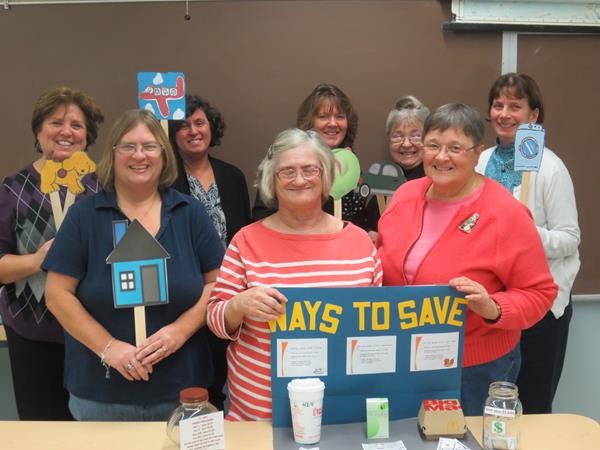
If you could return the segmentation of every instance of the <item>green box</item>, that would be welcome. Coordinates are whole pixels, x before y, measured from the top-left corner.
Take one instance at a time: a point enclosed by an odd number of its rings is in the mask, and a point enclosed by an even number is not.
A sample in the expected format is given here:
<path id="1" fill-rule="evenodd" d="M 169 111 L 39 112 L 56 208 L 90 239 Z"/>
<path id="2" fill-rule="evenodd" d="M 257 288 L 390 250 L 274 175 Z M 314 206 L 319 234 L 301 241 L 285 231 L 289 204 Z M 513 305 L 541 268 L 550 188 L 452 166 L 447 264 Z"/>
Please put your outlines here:
<path id="1" fill-rule="evenodd" d="M 388 398 L 367 398 L 366 401 L 367 429 L 367 439 L 374 439 L 389 438 L 389 407 Z"/>

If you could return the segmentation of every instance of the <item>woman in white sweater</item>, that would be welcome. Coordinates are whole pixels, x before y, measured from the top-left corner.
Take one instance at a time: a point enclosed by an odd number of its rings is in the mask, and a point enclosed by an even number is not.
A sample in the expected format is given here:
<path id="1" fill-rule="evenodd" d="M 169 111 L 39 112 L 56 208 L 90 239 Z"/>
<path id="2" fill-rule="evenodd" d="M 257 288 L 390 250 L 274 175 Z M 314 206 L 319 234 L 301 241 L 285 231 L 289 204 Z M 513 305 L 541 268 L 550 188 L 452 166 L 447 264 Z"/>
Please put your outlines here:
<path id="1" fill-rule="evenodd" d="M 560 377 L 563 365 L 572 310 L 571 303 L 571 290 L 580 265 L 578 249 L 580 237 L 573 184 L 567 168 L 558 156 L 548 148 L 544 149 L 539 171 L 530 173 L 527 195 L 522 195 L 523 172 L 514 171 L 516 133 L 520 123 L 544 123 L 544 108 L 540 90 L 535 80 L 526 74 L 508 73 L 498 78 L 490 90 L 488 98 L 490 119 L 497 136 L 498 145 L 483 151 L 476 170 L 501 183 L 529 208 L 541 237 L 552 274 L 559 290 L 550 312 L 539 322 L 522 334 L 521 343 L 522 365 L 517 382 L 525 413 L 551 413 L 552 403 Z"/>

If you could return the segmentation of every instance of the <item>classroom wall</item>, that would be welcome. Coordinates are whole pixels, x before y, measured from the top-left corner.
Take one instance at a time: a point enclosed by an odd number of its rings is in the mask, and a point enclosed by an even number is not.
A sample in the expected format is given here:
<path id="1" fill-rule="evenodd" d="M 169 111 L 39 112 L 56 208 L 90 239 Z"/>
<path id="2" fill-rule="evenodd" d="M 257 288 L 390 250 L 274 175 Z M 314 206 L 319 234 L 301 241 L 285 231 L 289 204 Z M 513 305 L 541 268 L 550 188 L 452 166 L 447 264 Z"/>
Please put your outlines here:
<path id="1" fill-rule="evenodd" d="M 80 88 L 94 96 L 106 113 L 106 120 L 92 154 L 97 157 L 111 123 L 123 110 L 136 107 L 136 72 L 141 71 L 185 71 L 189 92 L 204 95 L 221 109 L 228 126 L 222 145 L 213 154 L 240 166 L 252 185 L 257 164 L 278 131 L 294 125 L 297 106 L 318 82 L 333 82 L 350 96 L 359 114 L 359 130 L 354 149 L 364 165 L 386 156 L 384 125 L 387 113 L 399 97 L 411 92 L 433 108 L 453 100 L 471 104 L 485 113 L 487 90 L 500 71 L 501 39 L 500 32 L 443 32 L 442 23 L 450 18 L 449 2 L 429 0 L 399 1 L 246 1 L 190 2 L 191 22 L 184 21 L 184 2 L 24 6 L 0 10 L 0 41 L 3 45 L 0 78 L 4 108 L 0 108 L 0 175 L 8 174 L 35 158 L 29 122 L 34 102 L 41 92 L 60 83 Z M 594 83 L 600 68 L 600 36 L 552 36 L 524 35 L 519 37 L 519 69 L 529 71 L 539 82 L 546 99 L 548 144 L 561 156 L 573 174 L 583 233 L 582 251 L 583 265 L 575 290 L 579 294 L 600 294 L 600 238 L 596 232 L 600 225 L 600 213 L 593 198 L 598 186 L 595 172 L 600 163 L 600 152 L 594 151 L 594 131 L 600 94 Z M 494 142 L 490 128 L 487 143 Z"/>

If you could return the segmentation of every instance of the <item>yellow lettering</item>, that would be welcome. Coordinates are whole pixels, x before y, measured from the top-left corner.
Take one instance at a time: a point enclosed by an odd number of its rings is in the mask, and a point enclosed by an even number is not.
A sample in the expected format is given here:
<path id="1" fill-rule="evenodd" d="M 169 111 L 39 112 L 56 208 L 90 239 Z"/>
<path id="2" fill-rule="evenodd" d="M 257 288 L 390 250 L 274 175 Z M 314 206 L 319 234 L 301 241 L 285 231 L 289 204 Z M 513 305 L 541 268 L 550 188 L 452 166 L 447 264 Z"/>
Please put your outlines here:
<path id="1" fill-rule="evenodd" d="M 373 302 L 372 307 L 372 330 L 388 330 L 389 328 L 390 319 L 389 302 Z M 379 323 L 379 311 L 383 311 L 383 321 Z"/>
<path id="2" fill-rule="evenodd" d="M 423 300 L 419 323 L 419 327 L 427 324 L 435 325 L 435 318 L 434 316 L 430 298 L 426 296 Z"/>
<path id="3" fill-rule="evenodd" d="M 367 302 L 363 301 L 364 302 L 353 302 L 352 307 L 358 309 L 359 319 L 359 330 L 364 332 L 365 328 L 365 309 L 369 307 L 371 302 Z"/>
<path id="4" fill-rule="evenodd" d="M 458 316 L 462 315 L 463 311 L 459 309 L 459 305 L 462 304 L 466 305 L 468 302 L 465 298 L 455 297 L 448 318 L 448 325 L 456 326 L 459 327 L 463 325 L 463 320 L 458 318 Z"/>
<path id="5" fill-rule="evenodd" d="M 341 316 L 343 311 L 343 307 L 338 305 L 332 304 L 325 304 L 322 319 L 322 321 L 319 326 L 319 331 L 330 334 L 335 334 L 339 325 L 339 317 L 333 317 L 332 314 L 336 314 L 337 316 Z"/>
<path id="6" fill-rule="evenodd" d="M 446 319 L 451 297 L 449 296 L 445 296 L 443 301 L 443 305 L 440 304 L 440 298 L 436 296 L 434 298 L 434 303 L 436 314 L 441 325 L 442 324 L 446 323 Z"/>
<path id="7" fill-rule="evenodd" d="M 313 306 L 308 300 L 304 300 L 304 304 L 309 315 L 309 319 L 310 321 L 309 326 L 309 330 L 313 331 L 316 330 L 316 325 L 317 313 L 322 302 L 320 301 L 316 301 Z"/>
<path id="8" fill-rule="evenodd" d="M 398 303 L 398 309 L 400 324 L 401 329 L 407 329 L 414 328 L 418 326 L 418 321 L 416 312 L 412 311 L 407 311 L 407 309 L 415 309 L 416 305 L 414 300 L 409 300 Z"/>
<path id="9" fill-rule="evenodd" d="M 276 321 L 270 320 L 268 323 L 271 333 L 273 333 L 277 331 L 277 329 L 278 325 L 281 331 L 285 331 L 287 330 L 286 309 L 284 309 L 283 313 L 278 317 Z"/>
<path id="10" fill-rule="evenodd" d="M 297 329 L 304 331 L 306 330 L 306 325 L 303 312 L 301 302 L 296 302 L 298 303 L 294 303 L 289 327 L 289 331 L 293 331 Z"/>

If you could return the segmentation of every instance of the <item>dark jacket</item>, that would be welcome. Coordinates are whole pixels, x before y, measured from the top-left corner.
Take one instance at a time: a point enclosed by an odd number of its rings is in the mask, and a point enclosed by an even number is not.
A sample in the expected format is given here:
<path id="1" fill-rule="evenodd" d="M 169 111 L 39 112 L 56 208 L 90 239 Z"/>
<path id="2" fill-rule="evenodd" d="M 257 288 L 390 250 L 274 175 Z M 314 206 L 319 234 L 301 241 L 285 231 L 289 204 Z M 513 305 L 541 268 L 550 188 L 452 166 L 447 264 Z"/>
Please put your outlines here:
<path id="1" fill-rule="evenodd" d="M 214 175 L 226 221 L 227 237 L 227 243 L 229 243 L 237 231 L 251 222 L 249 195 L 245 177 L 241 170 L 231 164 L 209 156 L 209 160 L 213 169 Z M 172 187 L 190 196 L 190 190 L 185 169 L 181 160 L 178 157 L 178 170 L 179 176 Z"/>

